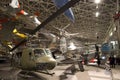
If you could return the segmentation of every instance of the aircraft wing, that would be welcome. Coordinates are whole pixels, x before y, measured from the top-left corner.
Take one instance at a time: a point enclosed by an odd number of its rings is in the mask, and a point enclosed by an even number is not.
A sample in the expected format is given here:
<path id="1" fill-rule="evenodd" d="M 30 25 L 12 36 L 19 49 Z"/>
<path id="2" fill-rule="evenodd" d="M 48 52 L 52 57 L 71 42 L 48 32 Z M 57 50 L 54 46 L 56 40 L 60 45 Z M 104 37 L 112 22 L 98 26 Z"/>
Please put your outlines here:
<path id="1" fill-rule="evenodd" d="M 67 9 L 64 13 L 69 19 L 73 22 L 75 21 L 74 15 L 71 8 Z M 52 0 L 55 4 L 57 7 L 57 8 L 61 8 L 63 6 L 68 2 L 70 1 L 68 0 Z"/>
<path id="2" fill-rule="evenodd" d="M 29 34 L 34 34 L 39 30 L 44 27 L 46 26 L 44 25 L 46 25 L 51 21 L 61 14 L 68 9 L 74 5 L 81 0 L 72 0 L 70 1 L 60 8 L 54 13 L 50 16 L 38 26 Z M 27 41 L 25 38 L 23 41 L 22 41 L 18 44 L 12 49 L 9 51 L 12 51 L 16 49 L 18 47 L 23 43 Z"/>

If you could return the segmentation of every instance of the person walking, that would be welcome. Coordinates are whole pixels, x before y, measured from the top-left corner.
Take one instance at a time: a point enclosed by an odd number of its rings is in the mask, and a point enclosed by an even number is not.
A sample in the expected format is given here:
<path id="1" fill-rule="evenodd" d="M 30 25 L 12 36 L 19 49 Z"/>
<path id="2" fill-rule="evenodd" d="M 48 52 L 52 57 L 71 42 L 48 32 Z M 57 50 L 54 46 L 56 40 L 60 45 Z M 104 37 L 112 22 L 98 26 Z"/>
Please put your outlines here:
<path id="1" fill-rule="evenodd" d="M 115 68 L 115 57 L 114 56 L 110 56 L 109 59 L 110 63 L 110 67 L 113 68 Z"/>
<path id="2" fill-rule="evenodd" d="M 98 67 L 99 67 L 101 63 L 99 54 L 97 57 L 97 61 Z"/>

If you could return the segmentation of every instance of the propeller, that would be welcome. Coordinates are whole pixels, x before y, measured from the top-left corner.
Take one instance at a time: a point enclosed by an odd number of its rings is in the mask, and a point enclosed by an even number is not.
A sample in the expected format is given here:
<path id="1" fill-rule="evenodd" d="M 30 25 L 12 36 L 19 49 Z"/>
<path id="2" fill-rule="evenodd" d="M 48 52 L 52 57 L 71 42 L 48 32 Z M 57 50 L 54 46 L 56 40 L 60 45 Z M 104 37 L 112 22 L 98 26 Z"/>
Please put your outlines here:
<path id="1" fill-rule="evenodd" d="M 53 27 L 58 30 L 60 31 L 60 35 L 71 36 L 78 35 L 80 33 L 72 33 L 72 34 L 64 30 L 66 29 L 66 28 L 70 26 L 70 24 L 66 25 L 63 29 L 58 28 L 54 26 Z"/>

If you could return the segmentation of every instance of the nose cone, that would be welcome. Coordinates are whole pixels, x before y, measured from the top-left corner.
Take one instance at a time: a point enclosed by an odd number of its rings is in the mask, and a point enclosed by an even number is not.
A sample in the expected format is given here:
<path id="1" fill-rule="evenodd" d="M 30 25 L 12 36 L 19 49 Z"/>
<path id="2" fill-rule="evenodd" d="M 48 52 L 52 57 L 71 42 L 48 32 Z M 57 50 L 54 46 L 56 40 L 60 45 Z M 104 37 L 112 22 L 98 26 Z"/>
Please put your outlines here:
<path id="1" fill-rule="evenodd" d="M 57 64 L 56 62 L 47 62 L 45 63 L 37 63 L 36 65 L 37 69 L 42 70 L 50 70 L 54 69 Z"/>
<path id="2" fill-rule="evenodd" d="M 51 70 L 55 68 L 57 64 L 56 60 L 52 58 L 48 58 L 42 61 L 41 60 L 37 60 L 36 67 L 37 65 L 37 69 L 44 70 Z"/>
<path id="3" fill-rule="evenodd" d="M 51 70 L 55 68 L 57 63 L 55 62 L 48 62 L 50 63 L 46 63 L 46 66 L 48 70 Z"/>

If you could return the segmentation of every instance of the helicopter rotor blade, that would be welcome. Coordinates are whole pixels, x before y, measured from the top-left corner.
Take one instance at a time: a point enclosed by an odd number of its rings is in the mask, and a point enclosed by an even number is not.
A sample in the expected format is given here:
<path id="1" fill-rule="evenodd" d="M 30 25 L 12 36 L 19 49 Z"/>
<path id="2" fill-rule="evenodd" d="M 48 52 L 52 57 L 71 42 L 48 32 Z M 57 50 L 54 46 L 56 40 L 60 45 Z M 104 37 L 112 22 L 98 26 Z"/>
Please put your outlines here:
<path id="1" fill-rule="evenodd" d="M 52 27 L 58 30 L 61 31 L 61 29 L 57 27 L 54 26 Z"/>
<path id="2" fill-rule="evenodd" d="M 61 14 L 69 8 L 71 7 L 80 1 L 81 0 L 72 0 L 70 1 L 63 6 L 50 16 L 37 27 L 32 31 L 30 31 L 30 34 L 34 34 L 42 28 L 46 26 L 44 25 L 46 25 L 55 18 Z M 25 39 L 22 41 L 17 45 L 10 50 L 11 51 L 15 50 L 17 48 L 22 44 L 25 42 L 27 42 L 27 40 Z"/>
<path id="3" fill-rule="evenodd" d="M 80 33 L 69 33 L 70 36 L 78 35 Z"/>
<path id="4" fill-rule="evenodd" d="M 46 23 L 47 24 L 59 15 L 61 14 L 69 8 L 71 7 L 80 1 L 81 0 L 72 0 L 70 1 L 63 6 L 54 13 L 43 22 L 30 33 L 33 34 L 34 34 L 39 30 L 44 27 L 45 27 Z"/>
<path id="5" fill-rule="evenodd" d="M 13 51 L 14 50 L 24 43 L 27 42 L 27 39 L 25 39 L 23 40 L 10 50 L 8 51 Z"/>
<path id="6" fill-rule="evenodd" d="M 71 25 L 69 24 L 67 25 L 62 29 L 64 30 Z"/>

